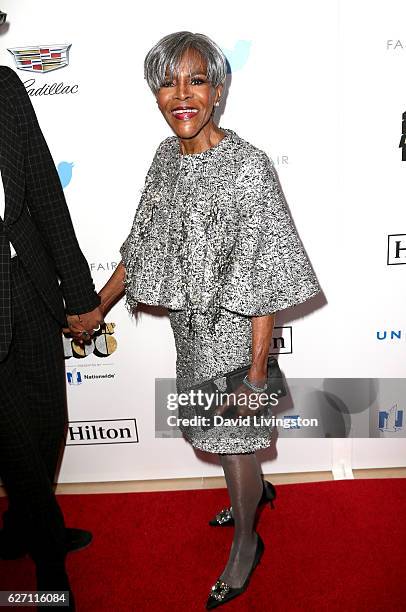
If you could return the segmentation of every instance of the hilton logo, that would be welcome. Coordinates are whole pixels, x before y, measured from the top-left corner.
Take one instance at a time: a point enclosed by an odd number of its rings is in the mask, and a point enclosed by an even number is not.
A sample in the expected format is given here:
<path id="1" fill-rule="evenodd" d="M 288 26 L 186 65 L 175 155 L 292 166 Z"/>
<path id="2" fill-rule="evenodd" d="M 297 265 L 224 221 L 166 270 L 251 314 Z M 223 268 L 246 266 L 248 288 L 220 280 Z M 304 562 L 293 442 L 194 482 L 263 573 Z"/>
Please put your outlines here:
<path id="1" fill-rule="evenodd" d="M 399 410 L 396 404 L 386 411 L 379 411 L 378 416 L 378 426 L 381 432 L 395 432 L 401 430 L 403 426 L 403 410 Z"/>
<path id="2" fill-rule="evenodd" d="M 406 234 L 394 234 L 392 235 L 388 235 L 387 263 L 387 265 L 395 265 L 406 264 Z"/>
<path id="3" fill-rule="evenodd" d="M 73 421 L 69 423 L 66 446 L 112 444 L 135 443 L 139 443 L 138 433 L 135 419 L 119 419 L 115 420 L 77 421 Z"/>

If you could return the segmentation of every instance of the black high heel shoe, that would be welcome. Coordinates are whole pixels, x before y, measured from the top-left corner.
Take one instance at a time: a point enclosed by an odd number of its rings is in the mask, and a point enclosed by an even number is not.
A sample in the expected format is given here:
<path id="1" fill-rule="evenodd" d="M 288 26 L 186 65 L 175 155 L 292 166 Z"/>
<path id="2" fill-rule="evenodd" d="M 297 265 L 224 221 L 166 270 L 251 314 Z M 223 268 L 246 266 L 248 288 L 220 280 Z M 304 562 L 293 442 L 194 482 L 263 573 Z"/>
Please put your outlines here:
<path id="1" fill-rule="evenodd" d="M 245 592 L 249 584 L 250 579 L 255 569 L 259 563 L 263 554 L 265 546 L 259 534 L 257 534 L 257 546 L 253 562 L 249 573 L 244 583 L 241 587 L 232 587 L 220 579 L 218 579 L 211 589 L 206 605 L 206 609 L 210 610 L 224 604 Z"/>
<path id="2" fill-rule="evenodd" d="M 232 507 L 228 507 L 221 510 L 214 518 L 209 521 L 209 526 L 221 526 L 221 527 L 234 525 L 234 519 L 232 513 Z M 259 501 L 258 506 L 259 507 L 267 503 L 270 503 L 272 510 L 274 507 L 273 501 L 276 499 L 276 492 L 275 488 L 273 484 L 267 481 L 263 481 L 263 490 L 262 495 Z"/>

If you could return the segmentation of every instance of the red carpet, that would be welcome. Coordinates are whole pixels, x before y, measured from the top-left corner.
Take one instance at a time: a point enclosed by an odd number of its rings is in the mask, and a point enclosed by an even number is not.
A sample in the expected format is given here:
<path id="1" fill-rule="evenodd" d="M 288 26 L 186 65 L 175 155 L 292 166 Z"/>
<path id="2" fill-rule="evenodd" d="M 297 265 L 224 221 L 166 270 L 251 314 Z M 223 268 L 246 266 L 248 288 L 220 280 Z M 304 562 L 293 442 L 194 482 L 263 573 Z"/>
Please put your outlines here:
<path id="1" fill-rule="evenodd" d="M 228 611 L 260 611 L 287 612 L 306 611 L 353 612 L 402 611 L 406 609 L 406 479 L 343 481 L 279 486 L 275 511 L 266 506 L 261 516 L 258 529 L 265 543 L 265 554 L 252 579 L 249 589 L 243 596 L 221 608 Z M 59 497 L 68 525 L 92 529 L 95 541 L 88 549 L 69 555 L 69 570 L 79 612 L 128 611 L 203 611 L 209 588 L 223 568 L 231 541 L 232 528 L 209 528 L 206 520 L 229 501 L 225 490 L 76 496 L 68 495 Z M 0 589 L 19 589 L 24 581 L 28 588 L 34 589 L 32 564 L 28 559 L 0 563 Z M 1 499 L 0 510 L 7 504 Z"/>

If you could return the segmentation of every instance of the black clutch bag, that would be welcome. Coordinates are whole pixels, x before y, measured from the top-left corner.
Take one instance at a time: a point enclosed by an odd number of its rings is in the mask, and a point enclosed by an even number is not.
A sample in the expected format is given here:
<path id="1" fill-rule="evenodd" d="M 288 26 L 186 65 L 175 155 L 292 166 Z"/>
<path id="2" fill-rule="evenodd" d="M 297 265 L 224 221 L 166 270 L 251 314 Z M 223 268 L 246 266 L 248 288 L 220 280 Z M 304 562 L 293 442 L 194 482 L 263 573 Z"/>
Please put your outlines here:
<path id="1" fill-rule="evenodd" d="M 192 386 L 189 392 L 193 391 L 197 396 L 199 401 L 196 405 L 196 412 L 201 418 L 201 428 L 206 431 L 214 426 L 213 419 L 214 414 L 217 407 L 223 403 L 221 401 L 214 403 L 212 398 L 219 398 L 224 393 L 230 394 L 234 392 L 243 382 L 244 377 L 248 374 L 251 364 L 250 364 L 225 373 L 221 374 Z M 258 393 L 263 394 L 265 393 L 268 397 L 272 395 L 278 399 L 287 395 L 286 387 L 283 375 L 280 369 L 277 359 L 272 356 L 268 356 L 268 366 L 267 389 Z M 234 407 L 230 407 L 230 415 L 224 412 L 223 417 L 231 416 Z M 250 394 L 255 392 L 250 390 Z"/>
<path id="2" fill-rule="evenodd" d="M 277 359 L 272 356 L 268 356 L 267 373 L 268 371 L 267 380 L 267 386 L 266 393 L 269 395 L 276 394 L 278 398 L 281 397 L 286 396 L 287 393 L 285 383 Z M 239 368 L 238 368 L 225 375 L 227 383 L 227 392 L 231 393 L 240 385 L 247 374 L 252 364 Z"/>

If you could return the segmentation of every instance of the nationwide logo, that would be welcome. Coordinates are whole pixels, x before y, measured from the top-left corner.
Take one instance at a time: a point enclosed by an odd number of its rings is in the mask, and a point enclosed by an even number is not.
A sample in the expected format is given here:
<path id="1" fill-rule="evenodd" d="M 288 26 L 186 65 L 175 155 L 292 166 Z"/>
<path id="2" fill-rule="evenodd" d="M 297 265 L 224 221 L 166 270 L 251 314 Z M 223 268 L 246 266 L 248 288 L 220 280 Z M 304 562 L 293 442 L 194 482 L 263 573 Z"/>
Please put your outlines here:
<path id="1" fill-rule="evenodd" d="M 71 44 L 63 45 L 51 45 L 11 48 L 7 49 L 13 55 L 17 69 L 25 71 L 38 72 L 44 73 L 60 69 L 69 65 L 69 51 Z"/>
<path id="2" fill-rule="evenodd" d="M 86 381 L 109 380 L 114 379 L 115 373 L 91 374 L 83 374 L 75 368 L 66 371 L 67 381 L 71 386 L 75 386 L 83 384 Z"/>
<path id="3" fill-rule="evenodd" d="M 381 432 L 395 432 L 400 431 L 403 427 L 403 410 L 399 410 L 397 404 L 396 404 L 386 411 L 379 411 L 378 416 L 378 427 Z"/>
<path id="4" fill-rule="evenodd" d="M 83 383 L 81 372 L 74 368 L 74 369 L 67 371 L 66 373 L 68 385 L 78 385 Z"/>
<path id="5" fill-rule="evenodd" d="M 139 443 L 136 419 L 118 419 L 116 420 L 75 421 L 69 423 L 67 435 L 66 446 L 109 444 Z"/>

